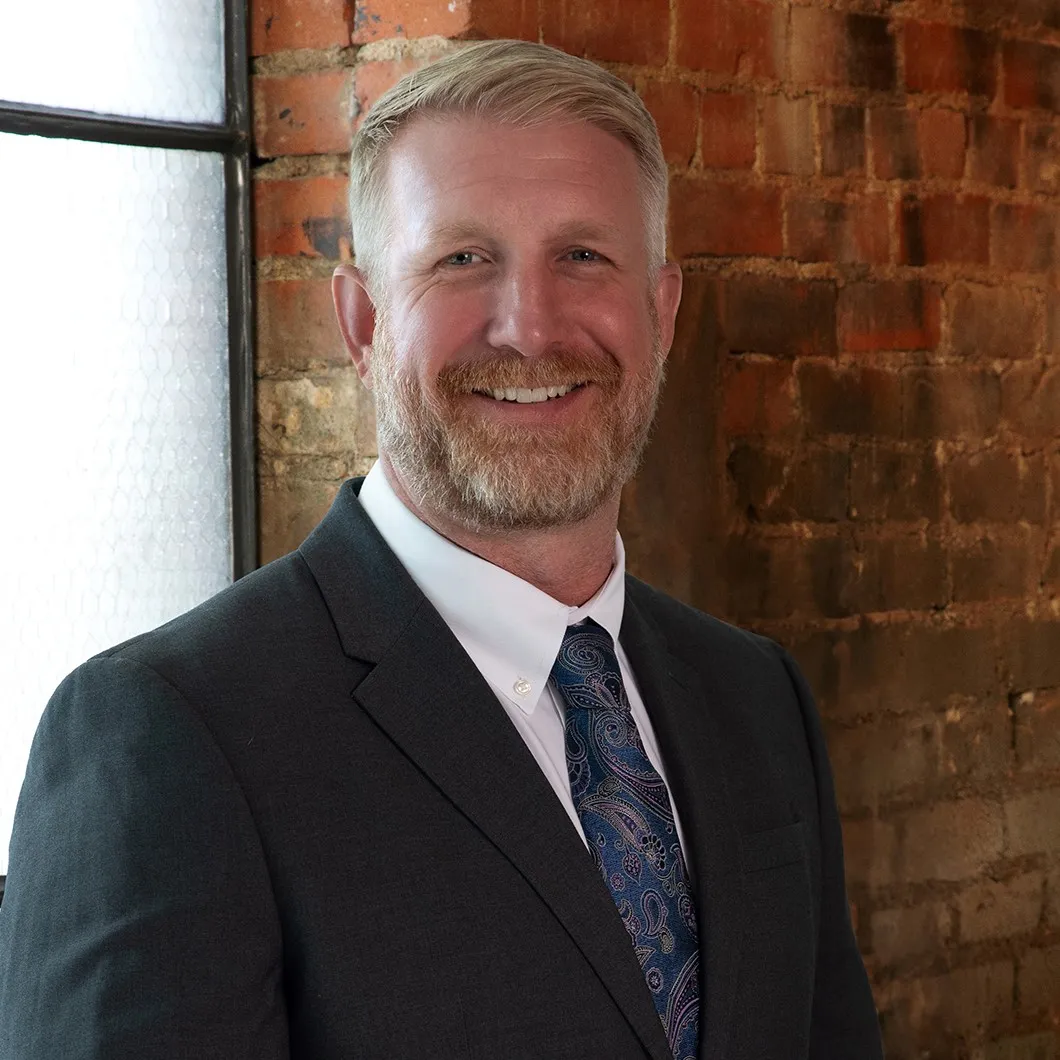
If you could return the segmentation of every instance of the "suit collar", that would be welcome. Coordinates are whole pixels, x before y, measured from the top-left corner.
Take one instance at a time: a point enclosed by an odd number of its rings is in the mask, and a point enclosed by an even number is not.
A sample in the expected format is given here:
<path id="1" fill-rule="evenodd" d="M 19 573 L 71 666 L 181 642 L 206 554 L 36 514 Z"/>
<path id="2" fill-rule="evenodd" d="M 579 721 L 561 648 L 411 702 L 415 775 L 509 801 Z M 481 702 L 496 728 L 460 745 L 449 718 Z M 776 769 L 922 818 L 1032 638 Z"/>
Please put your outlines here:
<path id="1" fill-rule="evenodd" d="M 702 666 L 694 670 L 668 645 L 665 635 L 651 617 L 649 588 L 627 576 L 626 604 L 621 640 L 641 688 L 666 765 L 671 797 L 676 805 L 691 849 L 686 852 L 692 865 L 696 893 L 701 956 L 700 1060 L 721 1060 L 727 1053 L 735 999 L 743 917 L 736 818 L 726 783 L 725 763 L 719 751 L 725 744 L 709 704 L 721 702 L 727 691 L 700 680 L 699 673 L 717 672 L 720 667 Z"/>
<path id="2" fill-rule="evenodd" d="M 552 789 L 481 675 L 440 616 L 416 586 L 360 506 L 356 496 L 361 479 L 344 484 L 327 516 L 300 549 L 322 592 L 346 655 L 376 664 L 350 694 L 389 737 L 512 864 L 556 916 L 601 981 L 653 1060 L 673 1060 L 626 931 L 616 913 L 611 897 Z"/>

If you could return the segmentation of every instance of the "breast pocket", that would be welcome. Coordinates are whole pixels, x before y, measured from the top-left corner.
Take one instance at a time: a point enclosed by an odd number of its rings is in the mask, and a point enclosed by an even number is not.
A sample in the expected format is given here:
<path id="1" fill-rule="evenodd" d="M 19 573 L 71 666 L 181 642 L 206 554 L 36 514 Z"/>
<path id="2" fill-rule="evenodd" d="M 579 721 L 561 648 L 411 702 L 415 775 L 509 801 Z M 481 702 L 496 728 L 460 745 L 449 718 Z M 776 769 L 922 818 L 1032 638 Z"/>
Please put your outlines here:
<path id="1" fill-rule="evenodd" d="M 743 911 L 743 931 L 732 1057 L 764 1060 L 804 1056 L 813 987 L 816 947 L 809 861 L 804 823 L 796 823 L 740 836 Z"/>

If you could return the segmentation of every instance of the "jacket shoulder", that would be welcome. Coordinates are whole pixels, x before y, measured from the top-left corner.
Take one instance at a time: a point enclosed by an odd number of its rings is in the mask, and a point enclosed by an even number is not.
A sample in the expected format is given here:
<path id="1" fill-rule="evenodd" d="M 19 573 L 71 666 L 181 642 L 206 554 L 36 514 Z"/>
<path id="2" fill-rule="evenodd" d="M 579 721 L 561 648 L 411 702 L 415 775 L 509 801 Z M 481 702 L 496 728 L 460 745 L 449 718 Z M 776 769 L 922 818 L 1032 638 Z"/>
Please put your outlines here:
<path id="1" fill-rule="evenodd" d="M 742 663 L 765 660 L 774 666 L 783 655 L 783 649 L 771 639 L 733 625 L 674 598 L 631 575 L 626 575 L 627 599 L 657 626 L 671 649 L 681 656 L 690 653 L 693 657 L 707 645 Z"/>

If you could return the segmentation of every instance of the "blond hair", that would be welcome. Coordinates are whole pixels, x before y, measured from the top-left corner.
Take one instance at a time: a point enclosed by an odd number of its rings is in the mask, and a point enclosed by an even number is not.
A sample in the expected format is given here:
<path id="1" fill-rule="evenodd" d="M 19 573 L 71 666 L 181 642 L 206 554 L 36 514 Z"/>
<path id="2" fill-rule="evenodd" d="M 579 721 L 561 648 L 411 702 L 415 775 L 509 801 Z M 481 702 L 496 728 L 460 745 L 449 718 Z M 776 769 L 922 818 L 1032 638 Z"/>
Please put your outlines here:
<path id="1" fill-rule="evenodd" d="M 400 130 L 418 114 L 479 116 L 524 128 L 556 120 L 583 121 L 623 139 L 633 150 L 639 170 L 650 267 L 654 270 L 664 263 L 668 175 L 655 122 L 634 90 L 618 77 L 591 62 L 542 44 L 513 40 L 490 40 L 467 46 L 405 76 L 373 105 L 354 138 L 350 161 L 349 206 L 357 262 L 368 278 L 370 288 L 378 292 L 386 223 L 386 151 Z"/>

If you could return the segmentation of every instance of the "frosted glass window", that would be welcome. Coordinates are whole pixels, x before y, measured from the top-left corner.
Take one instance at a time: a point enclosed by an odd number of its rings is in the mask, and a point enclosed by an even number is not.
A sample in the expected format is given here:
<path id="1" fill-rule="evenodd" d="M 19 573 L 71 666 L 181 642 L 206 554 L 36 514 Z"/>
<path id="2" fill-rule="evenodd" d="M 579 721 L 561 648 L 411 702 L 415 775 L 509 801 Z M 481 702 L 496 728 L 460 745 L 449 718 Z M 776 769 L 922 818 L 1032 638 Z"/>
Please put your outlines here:
<path id="1" fill-rule="evenodd" d="M 224 37 L 222 0 L 49 0 L 45 3 L 11 0 L 4 4 L 0 30 L 0 99 L 138 117 L 219 124 L 224 122 Z"/>
<path id="2" fill-rule="evenodd" d="M 0 873 L 6 873 L 11 822 L 33 732 L 49 695 L 68 671 L 93 653 L 160 624 L 223 588 L 231 579 L 232 553 L 223 159 L 220 155 L 0 134 L 0 233 L 0 362 L 4 391 L 4 445 L 0 452 L 4 503 L 0 526 L 0 844 Z"/>

